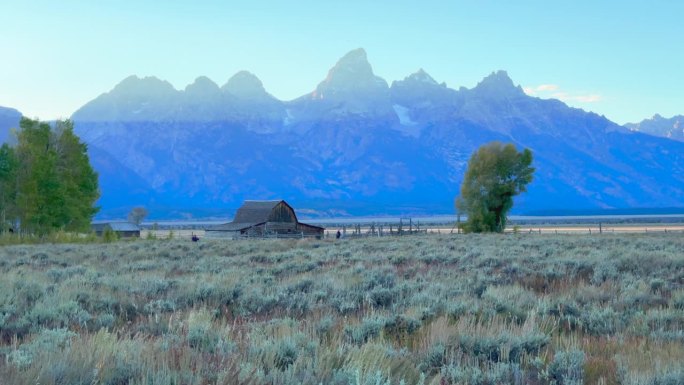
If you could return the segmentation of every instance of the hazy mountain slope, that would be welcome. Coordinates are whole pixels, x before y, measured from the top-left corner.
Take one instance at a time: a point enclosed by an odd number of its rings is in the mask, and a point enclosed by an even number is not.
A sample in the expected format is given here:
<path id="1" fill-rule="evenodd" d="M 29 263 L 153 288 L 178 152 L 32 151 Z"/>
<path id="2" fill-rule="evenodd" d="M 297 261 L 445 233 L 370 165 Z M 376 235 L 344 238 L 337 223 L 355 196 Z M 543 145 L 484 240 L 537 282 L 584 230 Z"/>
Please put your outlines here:
<path id="1" fill-rule="evenodd" d="M 573 209 L 682 206 L 684 201 L 683 143 L 629 131 L 605 118 L 555 101 L 529 97 L 502 71 L 494 72 L 472 89 L 453 90 L 435 81 L 423 69 L 391 85 L 374 74 L 364 50 L 354 50 L 340 59 L 314 91 L 292 101 L 282 102 L 269 95 L 258 78 L 247 72 L 237 73 L 222 88 L 202 76 L 181 92 L 159 79 L 130 77 L 73 114 L 78 133 L 89 143 L 113 156 L 126 172 L 140 177 L 139 183 L 149 187 L 149 202 L 162 202 L 169 207 L 186 208 L 190 212 L 208 208 L 219 210 L 237 207 L 243 199 L 284 198 L 303 208 L 332 215 L 341 213 L 362 214 L 450 213 L 470 155 L 482 144 L 495 140 L 510 142 L 533 150 L 537 172 L 528 193 L 518 199 L 517 212 L 551 209 Z M 114 173 L 103 173 L 103 178 L 116 178 Z"/>
<path id="2" fill-rule="evenodd" d="M 18 111 L 14 109 L 5 107 L 0 107 L 0 144 L 7 142 L 10 138 L 10 130 L 17 127 L 18 129 L 22 114 Z"/>
<path id="3" fill-rule="evenodd" d="M 99 189 L 101 194 L 97 204 L 103 211 L 106 216 L 115 216 L 120 218 L 125 217 L 131 207 L 138 205 L 159 205 L 164 203 L 160 198 L 156 196 L 145 180 L 123 165 L 112 155 L 92 145 L 88 145 L 88 153 L 92 167 L 98 172 L 99 178 Z"/>

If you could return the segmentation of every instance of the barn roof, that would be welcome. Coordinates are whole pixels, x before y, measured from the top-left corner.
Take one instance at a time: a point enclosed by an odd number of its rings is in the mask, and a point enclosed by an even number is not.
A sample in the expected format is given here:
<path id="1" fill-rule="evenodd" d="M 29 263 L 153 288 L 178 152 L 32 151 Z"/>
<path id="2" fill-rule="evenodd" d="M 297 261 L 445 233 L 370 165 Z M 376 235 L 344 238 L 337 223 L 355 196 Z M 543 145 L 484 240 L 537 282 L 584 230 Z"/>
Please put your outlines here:
<path id="1" fill-rule="evenodd" d="M 325 230 L 325 228 L 323 227 L 310 224 L 300 222 L 297 224 L 303 227 L 307 227 L 313 229 L 321 230 Z"/>
<path id="2" fill-rule="evenodd" d="M 132 223 L 128 222 L 102 222 L 100 223 L 93 223 L 92 226 L 93 230 L 98 231 L 103 231 L 108 228 L 115 232 L 123 232 L 140 231 L 140 227 Z"/>
<path id="3" fill-rule="evenodd" d="M 249 223 L 255 224 L 258 223 L 267 222 L 272 211 L 279 203 L 284 202 L 283 200 L 261 201 L 251 201 L 249 200 L 244 202 L 242 206 L 238 210 L 232 223 L 236 224 Z"/>
<path id="4" fill-rule="evenodd" d="M 128 222 L 111 222 L 113 223 L 109 223 L 109 225 L 113 231 L 140 231 L 140 227 L 135 224 Z"/>
<path id="5" fill-rule="evenodd" d="M 262 223 L 240 223 L 230 222 L 232 223 L 227 223 L 210 227 L 205 230 L 207 231 L 238 231 L 252 227 Z"/>

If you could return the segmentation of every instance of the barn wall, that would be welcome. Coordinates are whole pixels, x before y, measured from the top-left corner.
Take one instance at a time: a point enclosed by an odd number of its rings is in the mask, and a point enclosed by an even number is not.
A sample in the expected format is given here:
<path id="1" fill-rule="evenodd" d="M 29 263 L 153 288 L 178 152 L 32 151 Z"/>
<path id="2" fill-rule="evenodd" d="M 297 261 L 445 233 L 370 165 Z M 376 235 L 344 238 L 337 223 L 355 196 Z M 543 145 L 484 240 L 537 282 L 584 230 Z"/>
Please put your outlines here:
<path id="1" fill-rule="evenodd" d="M 205 231 L 205 235 L 204 236 L 205 238 L 224 239 L 234 239 L 238 237 L 239 237 L 240 233 L 239 231 Z"/>
<path id="2" fill-rule="evenodd" d="M 265 231 L 265 224 L 258 224 L 260 225 L 253 226 L 247 229 L 241 231 L 241 235 L 253 237 L 254 236 L 258 237 L 263 235 Z"/>
<path id="3" fill-rule="evenodd" d="M 303 232 L 305 236 L 306 235 L 318 235 L 322 236 L 324 234 L 324 230 L 323 228 L 302 223 L 298 223 L 297 228 L 298 226 L 298 232 Z"/>
<path id="4" fill-rule="evenodd" d="M 297 228 L 297 224 L 295 223 L 272 222 L 268 222 L 265 227 L 265 232 L 291 233 L 296 232 Z"/>

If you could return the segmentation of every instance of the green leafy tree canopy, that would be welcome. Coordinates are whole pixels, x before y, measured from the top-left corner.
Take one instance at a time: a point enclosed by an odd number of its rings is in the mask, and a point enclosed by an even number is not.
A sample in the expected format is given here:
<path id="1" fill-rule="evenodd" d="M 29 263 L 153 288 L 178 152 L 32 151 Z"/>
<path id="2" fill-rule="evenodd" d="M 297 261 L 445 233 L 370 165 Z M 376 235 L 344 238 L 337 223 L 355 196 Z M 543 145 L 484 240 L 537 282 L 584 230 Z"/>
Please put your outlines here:
<path id="1" fill-rule="evenodd" d="M 506 226 L 507 214 L 513 205 L 513 197 L 525 191 L 527 186 L 532 180 L 535 169 L 531 166 L 533 158 L 532 153 L 528 148 L 519 153 L 513 144 L 506 144 L 499 142 L 494 142 L 481 146 L 470 158 L 468 165 L 456 204 L 459 213 L 467 214 L 467 221 L 461 226 L 465 232 L 503 232 Z"/>
<path id="2" fill-rule="evenodd" d="M 0 233 L 4 232 L 11 228 L 10 220 L 16 216 L 16 208 L 15 204 L 16 198 L 16 174 L 18 169 L 18 165 L 14 149 L 5 143 L 0 148 Z"/>
<path id="3" fill-rule="evenodd" d="M 14 166 L 11 172 L 1 172 L 8 177 L 8 181 L 0 183 L 12 189 L 3 194 L 9 200 L 2 205 L 7 208 L 6 212 L 15 216 L 23 233 L 46 234 L 59 229 L 70 231 L 88 231 L 92 218 L 98 210 L 94 205 L 99 196 L 97 173 L 91 167 L 87 153 L 87 146 L 74 134 L 72 122 L 68 120 L 56 122 L 54 127 L 45 122 L 22 118 L 17 136 L 17 147 L 11 151 L 2 150 L 2 159 L 12 159 Z"/>

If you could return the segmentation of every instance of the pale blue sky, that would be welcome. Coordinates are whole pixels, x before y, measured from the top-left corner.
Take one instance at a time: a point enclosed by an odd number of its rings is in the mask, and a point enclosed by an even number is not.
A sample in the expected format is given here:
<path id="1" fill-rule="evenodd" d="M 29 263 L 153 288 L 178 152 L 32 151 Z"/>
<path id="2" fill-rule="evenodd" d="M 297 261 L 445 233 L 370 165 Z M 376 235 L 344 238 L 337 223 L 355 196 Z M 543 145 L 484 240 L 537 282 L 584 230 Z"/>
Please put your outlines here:
<path id="1" fill-rule="evenodd" d="M 658 113 L 667 116 L 684 113 L 684 2 L 676 1 L 400 1 L 255 1 L 131 1 L 123 0 L 75 1 L 0 1 L 0 105 L 17 108 L 28 116 L 49 119 L 70 116 L 75 110 L 130 75 L 156 76 L 181 89 L 203 74 L 221 85 L 236 72 L 245 69 L 257 74 L 271 94 L 286 101 L 313 90 L 334 63 L 349 50 L 364 47 L 376 74 L 390 82 L 404 77 L 422 67 L 438 81 L 453 87 L 471 87 L 494 70 L 505 69 L 514 81 L 539 97 L 559 97 L 569 104 L 602 114 L 620 123 L 640 120 Z"/>

